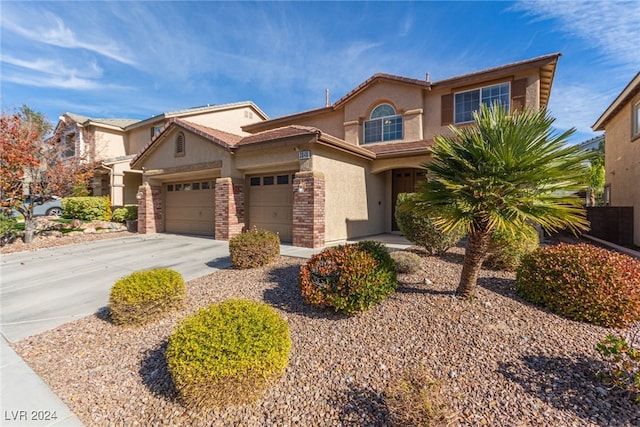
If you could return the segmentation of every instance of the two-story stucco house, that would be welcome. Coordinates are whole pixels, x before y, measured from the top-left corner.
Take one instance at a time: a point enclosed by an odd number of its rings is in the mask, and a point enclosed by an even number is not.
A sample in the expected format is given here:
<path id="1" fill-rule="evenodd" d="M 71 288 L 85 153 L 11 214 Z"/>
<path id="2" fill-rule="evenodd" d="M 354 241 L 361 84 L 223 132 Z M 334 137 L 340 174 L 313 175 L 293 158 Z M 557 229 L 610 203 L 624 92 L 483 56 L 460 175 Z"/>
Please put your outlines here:
<path id="1" fill-rule="evenodd" d="M 638 73 L 616 98 L 595 123 L 591 128 L 595 131 L 605 131 L 605 192 L 604 196 L 605 204 L 609 206 L 628 207 L 633 207 L 633 241 L 635 245 L 640 246 L 640 73 Z"/>
<path id="2" fill-rule="evenodd" d="M 65 147 L 64 153 L 67 157 L 80 156 L 89 160 L 99 162 L 91 187 L 92 195 L 110 195 L 113 206 L 119 206 L 137 203 L 136 197 L 139 187 L 142 183 L 142 171 L 130 169 L 130 163 L 133 158 L 170 120 L 175 118 L 224 130 L 242 135 L 248 135 L 241 129 L 244 125 L 268 118 L 255 104 L 248 102 L 240 102 L 231 104 L 205 106 L 160 114 L 144 120 L 115 118 L 93 118 L 67 112 L 60 116 L 55 135 Z"/>
<path id="3" fill-rule="evenodd" d="M 435 135 L 449 132 L 448 125 L 464 125 L 473 122 L 472 114 L 482 103 L 503 102 L 513 111 L 524 107 L 538 109 L 547 107 L 559 54 L 552 54 L 436 82 L 377 73 L 330 106 L 269 120 L 256 121 L 241 128 L 245 134 L 175 118 L 131 161 L 132 169 L 142 171 L 144 182 L 139 191 L 139 229 L 140 233 L 169 232 L 205 234 L 223 240 L 253 226 L 279 232 L 282 241 L 305 247 L 318 247 L 352 238 L 391 232 L 396 228 L 393 218 L 397 193 L 414 191 L 416 183 L 425 176 L 420 164 L 429 161 L 429 150 Z"/>

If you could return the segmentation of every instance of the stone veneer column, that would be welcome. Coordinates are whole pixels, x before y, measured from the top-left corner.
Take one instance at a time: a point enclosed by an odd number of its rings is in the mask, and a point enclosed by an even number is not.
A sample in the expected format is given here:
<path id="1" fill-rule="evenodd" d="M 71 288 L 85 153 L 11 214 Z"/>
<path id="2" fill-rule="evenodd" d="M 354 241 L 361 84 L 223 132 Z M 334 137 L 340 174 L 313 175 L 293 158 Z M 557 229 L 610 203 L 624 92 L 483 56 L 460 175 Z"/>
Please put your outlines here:
<path id="1" fill-rule="evenodd" d="M 315 248 L 324 246 L 325 240 L 325 182 L 323 173 L 316 171 L 300 172 L 296 173 L 293 183 L 293 246 Z"/>
<path id="2" fill-rule="evenodd" d="M 226 177 L 216 179 L 215 196 L 215 238 L 219 240 L 228 240 L 234 236 L 241 233 L 244 227 L 244 185 L 233 182 L 232 178 Z"/>
<path id="3" fill-rule="evenodd" d="M 139 188 L 140 197 L 138 200 L 138 233 L 143 234 L 150 234 L 160 232 L 164 232 L 164 225 L 162 219 L 163 212 L 161 186 L 151 186 L 147 183 L 143 183 Z"/>

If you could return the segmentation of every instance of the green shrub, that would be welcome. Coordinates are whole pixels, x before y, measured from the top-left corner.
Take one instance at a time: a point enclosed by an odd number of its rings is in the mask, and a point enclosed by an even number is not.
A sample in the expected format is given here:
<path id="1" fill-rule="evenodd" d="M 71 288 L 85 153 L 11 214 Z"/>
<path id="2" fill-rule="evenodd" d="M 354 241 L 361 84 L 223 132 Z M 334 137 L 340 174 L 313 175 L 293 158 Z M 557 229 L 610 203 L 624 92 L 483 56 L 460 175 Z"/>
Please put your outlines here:
<path id="1" fill-rule="evenodd" d="M 423 214 L 419 213 L 415 210 L 405 210 L 401 209 L 401 205 L 415 200 L 417 193 L 402 193 L 398 195 L 395 212 L 395 217 L 398 227 L 406 239 L 419 246 L 425 248 L 430 255 L 441 255 L 445 253 L 459 241 L 465 234 L 457 229 L 451 232 L 443 232 L 440 228 L 436 226 L 432 218 Z"/>
<path id="2" fill-rule="evenodd" d="M 0 246 L 5 246 L 3 245 L 9 244 L 16 240 L 19 234 L 19 227 L 16 219 L 10 216 L 5 214 L 4 212 L 0 212 Z"/>
<path id="3" fill-rule="evenodd" d="M 183 305 L 186 293 L 183 277 L 178 272 L 168 269 L 153 269 L 133 273 L 118 280 L 111 289 L 109 304 L 112 321 L 117 325 L 139 325 L 159 319 L 169 312 L 181 308 Z"/>
<path id="4" fill-rule="evenodd" d="M 571 319 L 608 327 L 624 327 L 640 320 L 640 262 L 632 257 L 589 245 L 583 244 L 573 245 L 561 244 L 538 249 L 524 257 L 516 275 L 516 291 L 518 295 L 535 304 L 547 307 L 555 313 Z"/>
<path id="5" fill-rule="evenodd" d="M 198 408 L 236 404 L 251 403 L 258 399 L 267 385 L 280 377 L 287 366 L 291 345 L 289 326 L 269 305 L 252 301 L 236 299 L 213 304 L 184 319 L 169 339 L 166 355 L 167 364 L 174 383 L 183 401 L 189 405 Z"/>
<path id="6" fill-rule="evenodd" d="M 359 242 L 359 243 L 328 248 L 310 258 L 308 262 L 300 268 L 299 283 L 302 295 L 306 303 L 319 306 L 328 306 L 346 314 L 352 314 L 359 311 L 365 311 L 383 300 L 395 291 L 397 286 L 395 263 L 383 245 L 378 242 Z"/>
<path id="7" fill-rule="evenodd" d="M 231 261 L 234 268 L 239 269 L 245 269 L 259 267 L 266 265 L 276 260 L 280 254 L 280 240 L 278 234 L 269 231 L 254 229 L 235 236 L 229 240 L 229 248 Z"/>
<path id="8" fill-rule="evenodd" d="M 448 399 L 443 394 L 443 381 L 435 378 L 423 366 L 415 369 L 406 369 L 399 375 L 393 376 L 386 387 L 384 395 L 386 405 L 389 411 L 390 424 L 394 426 L 417 426 L 424 427 L 450 425 L 452 420 L 455 416 Z"/>
<path id="9" fill-rule="evenodd" d="M 402 251 L 395 251 L 390 254 L 392 259 L 395 261 L 396 269 L 397 273 L 409 274 L 413 274 L 418 272 L 421 268 L 421 258 L 416 254 L 412 252 Z"/>
<path id="10" fill-rule="evenodd" d="M 123 222 L 129 221 L 138 220 L 138 205 L 128 205 L 120 208 L 116 208 L 113 212 L 111 220 L 114 222 L 125 223 Z"/>
<path id="11" fill-rule="evenodd" d="M 607 366 L 603 372 L 599 372 L 599 378 L 606 383 L 620 388 L 629 392 L 633 395 L 636 402 L 640 404 L 640 324 L 635 327 L 635 332 L 629 333 L 630 337 L 629 341 L 623 336 L 607 335 L 605 339 L 596 345 L 596 349 L 605 359 Z"/>
<path id="12" fill-rule="evenodd" d="M 62 199 L 63 217 L 78 219 L 85 221 L 101 220 L 110 221 L 111 219 L 111 208 L 110 199 L 107 197 L 70 197 Z"/>
<path id="13" fill-rule="evenodd" d="M 532 226 L 525 226 L 513 234 L 506 232 L 495 231 L 492 233 L 488 253 L 483 265 L 492 269 L 510 271 L 515 271 L 518 267 L 523 256 L 532 252 L 539 247 L 539 239 L 537 230 Z"/>

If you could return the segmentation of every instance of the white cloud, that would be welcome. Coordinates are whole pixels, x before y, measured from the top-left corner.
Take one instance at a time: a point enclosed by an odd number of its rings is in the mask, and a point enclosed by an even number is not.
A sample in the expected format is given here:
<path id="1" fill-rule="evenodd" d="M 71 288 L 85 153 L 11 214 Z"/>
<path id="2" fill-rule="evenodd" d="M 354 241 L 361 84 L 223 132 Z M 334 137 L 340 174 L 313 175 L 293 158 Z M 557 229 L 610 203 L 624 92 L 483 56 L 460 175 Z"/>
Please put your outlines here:
<path id="1" fill-rule="evenodd" d="M 135 66 L 136 62 L 132 54 L 107 37 L 99 37 L 95 31 L 83 34 L 82 38 L 78 37 L 75 31 L 68 27 L 62 19 L 54 13 L 46 11 L 26 10 L 21 14 L 7 13 L 6 7 L 0 21 L 2 28 L 37 43 L 70 49 L 84 49 L 124 64 Z M 25 22 L 28 15 L 29 21 Z M 34 16 L 40 18 L 34 20 Z"/>
<path id="2" fill-rule="evenodd" d="M 640 69 L 640 8 L 637 1 L 541 1 L 521 0 L 514 6 L 514 10 L 521 10 L 539 19 L 555 19 L 559 21 L 558 31 L 567 33 L 581 39 L 587 46 L 597 49 L 604 58 L 627 67 L 632 70 Z"/>
<path id="3" fill-rule="evenodd" d="M 608 106 L 612 100 L 609 96 L 601 92 L 594 92 L 593 88 L 589 86 L 576 84 L 563 84 L 557 81 L 554 85 L 549 108 L 550 113 L 557 119 L 553 126 L 562 129 L 567 129 L 575 127 L 578 132 L 583 133 L 592 133 L 591 126 L 604 111 Z"/>

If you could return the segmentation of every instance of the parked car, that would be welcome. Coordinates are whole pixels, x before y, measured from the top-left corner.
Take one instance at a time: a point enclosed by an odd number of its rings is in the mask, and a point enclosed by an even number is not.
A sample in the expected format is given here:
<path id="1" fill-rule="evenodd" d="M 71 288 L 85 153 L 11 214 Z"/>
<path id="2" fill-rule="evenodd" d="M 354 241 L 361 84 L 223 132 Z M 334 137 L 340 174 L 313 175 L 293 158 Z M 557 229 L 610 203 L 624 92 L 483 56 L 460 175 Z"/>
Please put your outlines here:
<path id="1" fill-rule="evenodd" d="M 56 196 L 46 201 L 40 196 L 27 195 L 23 203 L 25 205 L 33 204 L 33 216 L 50 216 L 61 217 L 63 212 L 62 209 L 61 198 Z M 12 214 L 14 217 L 23 215 L 19 212 L 13 209 Z"/>

